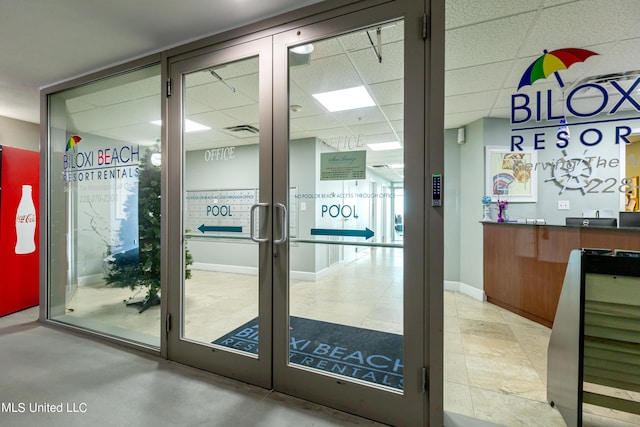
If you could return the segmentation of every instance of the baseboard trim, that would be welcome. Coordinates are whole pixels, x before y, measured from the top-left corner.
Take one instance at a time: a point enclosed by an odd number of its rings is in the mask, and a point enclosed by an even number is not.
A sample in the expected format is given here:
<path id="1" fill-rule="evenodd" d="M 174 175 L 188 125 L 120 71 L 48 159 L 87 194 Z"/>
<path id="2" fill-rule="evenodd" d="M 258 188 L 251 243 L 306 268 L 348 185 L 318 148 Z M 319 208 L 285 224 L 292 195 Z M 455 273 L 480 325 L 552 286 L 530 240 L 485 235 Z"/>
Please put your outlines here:
<path id="1" fill-rule="evenodd" d="M 190 269 L 197 270 L 221 272 L 252 275 L 256 276 L 259 270 L 255 267 L 237 266 L 233 265 L 204 263 L 200 262 L 194 262 L 190 267 Z M 328 276 L 334 268 L 334 266 L 323 269 L 317 272 L 297 271 L 290 271 L 290 278 L 294 280 L 311 281 L 316 281 Z"/>
<path id="2" fill-rule="evenodd" d="M 82 286 L 105 283 L 104 282 L 104 274 L 99 273 L 97 274 L 83 276 L 79 276 L 78 279 L 78 286 Z"/>
<path id="3" fill-rule="evenodd" d="M 234 265 L 221 264 L 217 264 L 197 262 L 193 262 L 189 268 L 195 270 L 199 270 L 220 272 L 240 274 L 253 275 L 253 276 L 257 275 L 258 271 L 257 267 L 240 266 Z"/>
<path id="4" fill-rule="evenodd" d="M 444 280 L 444 290 L 449 291 L 456 291 L 462 293 L 475 299 L 481 301 L 486 301 L 486 295 L 483 290 L 469 285 L 461 282 L 454 281 L 450 281 Z"/>

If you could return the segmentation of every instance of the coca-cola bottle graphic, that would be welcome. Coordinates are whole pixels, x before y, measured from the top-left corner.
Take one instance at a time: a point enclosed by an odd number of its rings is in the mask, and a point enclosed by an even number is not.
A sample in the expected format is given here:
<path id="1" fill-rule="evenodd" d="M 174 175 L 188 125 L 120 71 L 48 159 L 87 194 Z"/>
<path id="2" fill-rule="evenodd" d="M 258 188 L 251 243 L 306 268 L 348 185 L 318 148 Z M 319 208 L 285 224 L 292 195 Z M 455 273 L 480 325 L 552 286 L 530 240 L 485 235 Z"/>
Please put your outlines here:
<path id="1" fill-rule="evenodd" d="M 32 185 L 22 185 L 22 195 L 16 213 L 16 235 L 17 237 L 15 249 L 15 254 L 27 254 L 35 252 L 36 211 L 32 196 Z"/>

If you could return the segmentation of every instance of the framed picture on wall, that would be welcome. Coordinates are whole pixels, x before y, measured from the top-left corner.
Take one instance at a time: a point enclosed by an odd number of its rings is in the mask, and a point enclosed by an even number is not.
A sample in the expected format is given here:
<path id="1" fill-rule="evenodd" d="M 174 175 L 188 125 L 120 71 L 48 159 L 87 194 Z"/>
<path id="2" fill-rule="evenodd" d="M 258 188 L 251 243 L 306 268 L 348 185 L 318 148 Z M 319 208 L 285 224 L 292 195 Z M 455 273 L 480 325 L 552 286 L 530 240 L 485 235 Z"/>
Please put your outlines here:
<path id="1" fill-rule="evenodd" d="M 490 196 L 494 203 L 498 198 L 507 200 L 511 203 L 524 202 L 537 202 L 537 174 L 535 166 L 537 161 L 537 153 L 533 150 L 527 150 L 512 152 L 505 147 L 497 146 L 486 146 L 485 151 L 485 194 Z"/>

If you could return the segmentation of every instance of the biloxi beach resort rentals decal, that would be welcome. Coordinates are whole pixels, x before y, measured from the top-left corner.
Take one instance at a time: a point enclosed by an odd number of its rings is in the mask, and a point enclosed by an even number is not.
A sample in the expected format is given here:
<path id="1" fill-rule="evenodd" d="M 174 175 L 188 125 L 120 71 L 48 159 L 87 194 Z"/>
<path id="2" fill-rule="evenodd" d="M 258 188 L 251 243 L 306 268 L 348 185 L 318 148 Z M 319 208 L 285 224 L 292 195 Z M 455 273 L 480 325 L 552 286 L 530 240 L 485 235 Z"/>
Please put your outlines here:
<path id="1" fill-rule="evenodd" d="M 563 155 L 556 159 L 532 163 L 527 166 L 531 172 L 549 171 L 549 178 L 544 181 L 551 181 L 560 187 L 560 191 L 580 189 L 584 196 L 588 193 L 627 193 L 638 188 L 632 178 L 598 178 L 597 170 L 619 173 L 620 161 L 627 161 L 635 167 L 640 161 L 631 154 L 627 159 L 606 158 L 601 155 L 589 155 L 589 149 L 605 143 L 617 147 L 621 144 L 630 144 L 629 136 L 633 133 L 631 122 L 640 120 L 640 116 L 613 117 L 623 110 L 640 112 L 640 76 L 628 84 L 622 84 L 615 79 L 588 80 L 567 88 L 559 73 L 575 64 L 587 61 L 600 54 L 586 49 L 564 48 L 551 51 L 545 50 L 524 72 L 520 80 L 517 93 L 511 95 L 510 116 L 511 130 L 510 143 L 507 150 L 514 153 L 559 149 Z M 522 89 L 535 83 L 553 77 L 558 84 L 558 89 L 537 90 L 533 94 L 523 93 Z M 559 105 L 555 96 L 558 90 L 562 91 Z M 585 93 L 589 94 L 589 103 L 583 103 Z M 572 115 L 571 122 L 566 118 L 566 111 Z M 598 125 L 609 124 L 606 128 Z"/>
<path id="2" fill-rule="evenodd" d="M 402 390 L 404 385 L 403 360 L 403 336 L 401 335 L 310 319 L 290 316 L 289 362 L 296 365 L 317 369 L 331 373 L 367 382 Z M 257 317 L 212 342 L 213 344 L 258 355 L 259 328 Z"/>
<path id="3" fill-rule="evenodd" d="M 82 144 L 83 138 L 77 135 L 73 135 L 68 140 L 63 157 L 63 180 L 67 182 L 98 181 L 127 178 L 139 177 L 140 149 L 139 144 L 126 144 L 119 146 L 86 147 L 86 144 Z"/>

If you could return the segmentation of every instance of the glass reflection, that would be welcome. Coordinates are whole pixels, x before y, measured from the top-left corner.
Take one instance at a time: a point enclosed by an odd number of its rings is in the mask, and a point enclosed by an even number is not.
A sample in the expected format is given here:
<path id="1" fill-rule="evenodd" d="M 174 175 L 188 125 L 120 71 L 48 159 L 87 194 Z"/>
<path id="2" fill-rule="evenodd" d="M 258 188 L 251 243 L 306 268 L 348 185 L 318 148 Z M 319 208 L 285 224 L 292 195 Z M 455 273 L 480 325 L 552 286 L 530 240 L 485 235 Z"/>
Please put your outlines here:
<path id="1" fill-rule="evenodd" d="M 160 66 L 152 66 L 140 70 L 50 95 L 49 100 L 50 167 L 49 184 L 49 219 L 50 223 L 49 260 L 49 317 L 54 320 L 159 348 L 160 340 L 160 277 L 159 272 L 160 222 L 160 169 L 151 163 L 151 156 L 159 151 L 160 128 L 151 123 L 151 118 L 160 117 Z"/>

